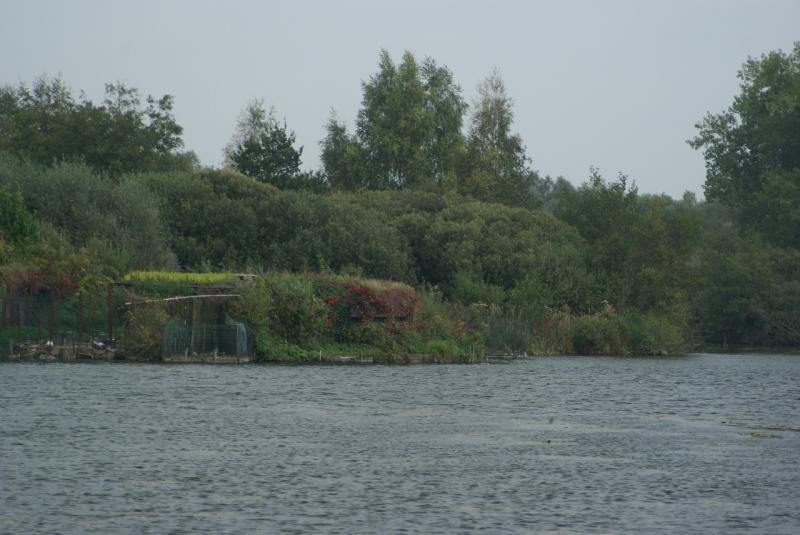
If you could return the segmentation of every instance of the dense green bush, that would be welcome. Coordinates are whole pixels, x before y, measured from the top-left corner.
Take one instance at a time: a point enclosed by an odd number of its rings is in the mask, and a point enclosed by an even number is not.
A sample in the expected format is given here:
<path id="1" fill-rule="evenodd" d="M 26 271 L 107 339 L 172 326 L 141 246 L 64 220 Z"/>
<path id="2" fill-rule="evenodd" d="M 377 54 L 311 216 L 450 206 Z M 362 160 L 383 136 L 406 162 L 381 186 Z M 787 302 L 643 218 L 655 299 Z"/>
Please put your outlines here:
<path id="1" fill-rule="evenodd" d="M 652 314 L 642 314 L 634 312 L 619 315 L 611 306 L 606 306 L 602 311 L 573 318 L 572 326 L 572 342 L 575 353 L 584 355 L 665 354 L 683 351 L 684 343 L 682 330 L 665 317 Z"/>
<path id="2" fill-rule="evenodd" d="M 298 362 L 305 362 L 313 359 L 313 351 L 292 343 L 266 330 L 258 330 L 255 335 L 255 349 L 260 359 L 271 361 Z"/>
<path id="3" fill-rule="evenodd" d="M 241 270 L 244 266 L 255 265 L 259 253 L 257 248 L 260 238 L 258 224 L 258 207 L 274 195 L 276 191 L 273 187 L 259 183 L 235 173 L 213 171 L 193 174 L 183 173 L 142 174 L 132 178 L 144 185 L 159 198 L 159 205 L 169 232 L 170 245 L 182 267 L 197 270 L 206 265 L 218 269 Z"/>
<path id="4" fill-rule="evenodd" d="M 604 310 L 593 314 L 576 317 L 573 322 L 573 346 L 576 353 L 583 355 L 620 355 L 625 353 L 627 346 L 625 336 L 626 334 L 622 318 L 609 307 Z"/>
<path id="5" fill-rule="evenodd" d="M 387 224 L 384 215 L 365 207 L 342 202 L 338 198 L 301 192 L 280 192 L 273 187 L 232 172 L 206 171 L 193 174 L 150 174 L 137 177 L 162 199 L 161 204 L 170 232 L 173 248 L 182 266 L 196 268 L 205 264 L 215 268 L 308 271 L 340 270 L 355 266 L 366 275 L 407 281 L 413 277 L 408 245 L 395 228 Z"/>
<path id="6" fill-rule="evenodd" d="M 464 355 L 461 348 L 457 345 L 455 341 L 447 339 L 430 340 L 426 346 L 426 353 L 432 356 L 437 360 L 443 362 L 456 362 L 463 359 Z"/>
<path id="7" fill-rule="evenodd" d="M 323 301 L 315 294 L 312 280 L 308 277 L 281 273 L 270 276 L 267 281 L 271 295 L 270 303 L 269 324 L 270 330 L 290 341 L 301 344 L 310 342 L 319 339 L 325 326 L 326 311 Z"/>
<path id="8" fill-rule="evenodd" d="M 503 287 L 488 284 L 476 276 L 464 273 L 456 273 L 448 289 L 448 294 L 451 299 L 457 302 L 468 304 L 476 303 L 489 304 L 501 304 L 505 302 L 507 298 L 507 294 Z"/>
<path id="9" fill-rule="evenodd" d="M 461 353 L 480 356 L 484 351 L 486 328 L 478 313 L 471 307 L 443 301 L 440 294 L 433 292 L 425 292 L 422 296 L 422 304 L 414 319 L 412 329 L 421 334 L 423 340 L 450 340 L 459 345 Z"/>
<path id="10" fill-rule="evenodd" d="M 153 360 L 158 360 L 163 352 L 165 334 L 164 329 L 170 318 L 168 313 L 162 306 L 155 304 L 137 307 L 135 312 L 131 311 L 126 320 L 125 328 L 122 338 L 122 350 L 124 355 Z"/>
<path id="11" fill-rule="evenodd" d="M 234 316 L 250 325 L 256 330 L 295 344 L 306 345 L 318 342 L 323 335 L 327 311 L 323 302 L 315 293 L 312 279 L 308 276 L 285 273 L 268 273 L 258 278 L 253 286 L 240 289 L 240 296 L 232 306 L 231 311 Z"/>
<path id="12" fill-rule="evenodd" d="M 682 351 L 685 345 L 683 330 L 667 318 L 653 314 L 640 314 L 633 313 L 625 315 L 624 322 L 627 333 L 627 351 L 636 354 L 659 354 L 664 352 L 672 354 Z"/>
<path id="13" fill-rule="evenodd" d="M 19 189 L 13 192 L 5 186 L 0 186 L 0 242 L 7 241 L 13 244 L 25 245 L 33 241 L 36 237 L 36 224 L 32 214 L 28 211 L 21 193 Z M 0 258 L 2 258 L 2 250 L 0 250 Z"/>
<path id="14" fill-rule="evenodd" d="M 707 245 L 698 256 L 697 290 L 693 297 L 694 324 L 706 343 L 714 345 L 792 347 L 800 345 L 800 316 L 797 312 L 800 307 L 800 251 L 780 248 L 767 244 L 757 236 L 741 234 L 729 226 L 717 224 L 716 217 L 709 220 L 704 236 Z"/>
<path id="15" fill-rule="evenodd" d="M 239 297 L 230 303 L 228 311 L 230 315 L 245 323 L 256 331 L 268 331 L 271 321 L 272 297 L 268 281 L 265 277 L 258 277 L 252 286 L 242 289 L 239 293 Z"/>
<path id="16" fill-rule="evenodd" d="M 120 266 L 108 274 L 116 277 L 134 269 L 170 268 L 174 266 L 174 257 L 168 247 L 159 207 L 160 199 L 141 183 L 129 178 L 114 180 L 93 173 L 89 167 L 81 164 L 61 164 L 48 168 L 17 160 L 6 155 L 0 155 L 0 187 L 20 189 L 28 207 L 38 219 L 47 223 L 60 232 L 73 248 L 84 248 L 100 267 Z"/>

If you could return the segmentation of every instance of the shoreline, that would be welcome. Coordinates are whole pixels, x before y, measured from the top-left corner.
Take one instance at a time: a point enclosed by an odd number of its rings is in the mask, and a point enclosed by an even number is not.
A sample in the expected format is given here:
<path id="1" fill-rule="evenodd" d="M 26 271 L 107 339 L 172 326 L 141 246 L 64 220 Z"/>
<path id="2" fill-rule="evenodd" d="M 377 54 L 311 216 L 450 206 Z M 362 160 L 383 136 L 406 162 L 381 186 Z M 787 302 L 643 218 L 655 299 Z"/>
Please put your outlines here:
<path id="1" fill-rule="evenodd" d="M 259 359 L 247 356 L 225 356 L 201 355 L 187 357 L 182 355 L 155 359 L 103 357 L 87 358 L 67 358 L 55 356 L 21 357 L 16 358 L 12 356 L 0 357 L 0 363 L 29 364 L 98 364 L 102 363 L 123 364 L 193 365 L 237 366 L 258 365 L 313 366 L 335 365 L 354 366 L 377 365 L 401 365 L 472 364 L 506 364 L 521 360 L 531 360 L 541 358 L 561 357 L 565 358 L 576 357 L 604 358 L 611 357 L 630 359 L 649 358 L 668 359 L 676 357 L 687 357 L 706 354 L 713 355 L 778 355 L 800 356 L 800 350 L 794 349 L 748 348 L 748 350 L 716 350 L 702 349 L 678 354 L 662 355 L 635 354 L 623 355 L 537 355 L 487 355 L 477 358 L 461 360 L 444 359 L 431 355 L 394 355 L 362 357 L 347 355 L 322 355 L 321 359 L 304 360 L 300 359 Z"/>
<path id="2" fill-rule="evenodd" d="M 476 357 L 461 359 L 449 359 L 434 355 L 410 354 L 395 354 L 364 356 L 344 355 L 323 355 L 314 359 L 261 359 L 244 355 L 239 356 L 221 355 L 215 356 L 211 354 L 190 356 L 178 355 L 151 359 L 139 358 L 126 358 L 109 355 L 77 358 L 52 355 L 44 355 L 20 357 L 10 356 L 0 358 L 0 363 L 38 364 L 59 363 L 69 364 L 86 363 L 149 364 L 181 365 L 188 364 L 231 365 L 396 365 L 459 364 L 503 363 L 532 358 L 512 355 L 497 355 Z"/>

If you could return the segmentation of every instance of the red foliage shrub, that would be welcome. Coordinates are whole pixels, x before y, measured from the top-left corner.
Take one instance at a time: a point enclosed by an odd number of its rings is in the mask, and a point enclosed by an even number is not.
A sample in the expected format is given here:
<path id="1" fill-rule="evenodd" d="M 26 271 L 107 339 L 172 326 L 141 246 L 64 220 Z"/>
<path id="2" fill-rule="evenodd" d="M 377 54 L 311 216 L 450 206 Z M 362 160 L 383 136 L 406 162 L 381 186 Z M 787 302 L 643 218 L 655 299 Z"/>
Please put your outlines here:
<path id="1" fill-rule="evenodd" d="M 32 295 L 47 291 L 51 292 L 55 297 L 59 297 L 76 292 L 79 286 L 80 277 L 85 273 L 86 269 L 80 258 L 70 256 L 60 257 L 50 254 L 38 256 L 33 265 L 24 267 L 10 266 L 0 270 L 0 282 L 12 291 Z"/>
<path id="2" fill-rule="evenodd" d="M 390 287 L 384 290 L 373 285 L 349 281 L 338 284 L 329 283 L 320 289 L 325 293 L 323 300 L 329 308 L 327 319 L 327 326 L 332 329 L 339 330 L 354 322 L 363 323 L 374 321 L 382 321 L 386 323 L 388 328 L 393 328 L 398 321 L 403 322 L 412 321 L 415 311 L 420 307 L 421 298 L 413 289 L 401 287 Z"/>

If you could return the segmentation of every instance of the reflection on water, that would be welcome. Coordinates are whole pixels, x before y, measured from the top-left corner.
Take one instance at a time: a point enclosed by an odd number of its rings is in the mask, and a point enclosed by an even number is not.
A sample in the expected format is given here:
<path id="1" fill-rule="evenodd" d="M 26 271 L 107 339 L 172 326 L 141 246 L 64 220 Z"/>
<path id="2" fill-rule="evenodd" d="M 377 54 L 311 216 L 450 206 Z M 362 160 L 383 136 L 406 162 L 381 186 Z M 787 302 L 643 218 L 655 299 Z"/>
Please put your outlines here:
<path id="1" fill-rule="evenodd" d="M 506 365 L 386 367 L 182 366 L 94 364 L 0 364 L 0 533 L 245 533 L 282 531 L 363 532 L 460 532 L 464 531 L 570 533 L 800 533 L 800 357 L 774 355 L 742 356 L 697 355 L 681 358 L 538 358 Z"/>

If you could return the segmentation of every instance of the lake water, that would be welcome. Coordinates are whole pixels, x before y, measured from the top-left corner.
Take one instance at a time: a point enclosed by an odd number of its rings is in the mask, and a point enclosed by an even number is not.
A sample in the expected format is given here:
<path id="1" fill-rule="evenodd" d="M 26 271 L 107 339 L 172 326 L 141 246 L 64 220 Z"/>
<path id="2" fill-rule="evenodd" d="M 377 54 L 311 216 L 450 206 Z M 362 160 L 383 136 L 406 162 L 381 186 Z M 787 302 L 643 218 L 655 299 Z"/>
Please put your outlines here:
<path id="1" fill-rule="evenodd" d="M 509 364 L 434 366 L 237 366 L 88 364 L 0 364 L 0 534 L 229 533 L 320 532 L 466 533 L 800 533 L 800 355 L 692 355 L 666 358 L 536 358 Z"/>

